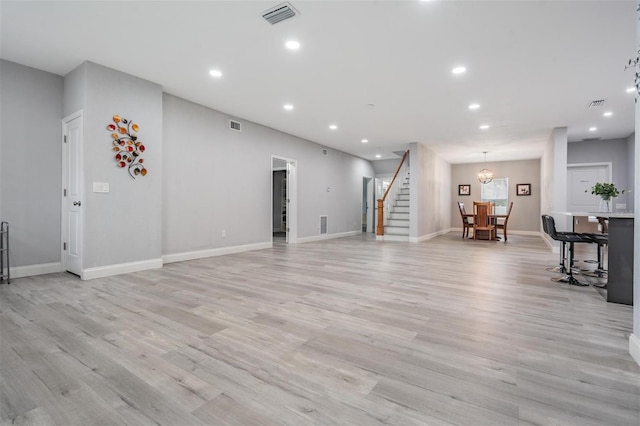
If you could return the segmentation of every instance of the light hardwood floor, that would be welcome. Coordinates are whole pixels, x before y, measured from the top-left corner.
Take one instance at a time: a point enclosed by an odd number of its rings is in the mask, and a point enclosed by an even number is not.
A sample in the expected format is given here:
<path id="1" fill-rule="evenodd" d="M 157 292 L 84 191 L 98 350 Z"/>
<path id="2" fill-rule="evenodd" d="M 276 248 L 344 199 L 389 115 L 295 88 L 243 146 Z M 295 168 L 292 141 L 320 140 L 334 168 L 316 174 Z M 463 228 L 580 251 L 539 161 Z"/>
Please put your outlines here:
<path id="1" fill-rule="evenodd" d="M 0 422 L 22 424 L 92 425 L 104 424 L 221 425 L 389 424 L 398 425 L 640 425 L 640 368 L 628 354 L 628 338 L 632 325 L 632 307 L 606 303 L 594 287 L 577 288 L 551 282 L 545 269 L 558 261 L 538 237 L 511 235 L 508 243 L 463 240 L 457 232 L 419 243 L 378 242 L 364 235 L 165 265 L 163 269 L 82 282 L 67 273 L 19 279 L 0 287 Z"/>

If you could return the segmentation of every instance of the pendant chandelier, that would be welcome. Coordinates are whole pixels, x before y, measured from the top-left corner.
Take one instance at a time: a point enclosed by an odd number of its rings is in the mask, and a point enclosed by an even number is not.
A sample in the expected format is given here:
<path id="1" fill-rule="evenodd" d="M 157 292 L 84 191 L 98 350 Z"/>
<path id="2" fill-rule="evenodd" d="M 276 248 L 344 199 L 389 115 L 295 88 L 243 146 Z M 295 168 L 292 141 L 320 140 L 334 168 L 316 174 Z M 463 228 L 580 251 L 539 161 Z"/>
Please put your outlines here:
<path id="1" fill-rule="evenodd" d="M 493 171 L 487 168 L 486 165 L 486 157 L 487 151 L 484 151 L 484 165 L 483 169 L 480 170 L 477 176 L 479 182 L 483 184 L 486 184 L 492 181 L 494 177 Z"/>

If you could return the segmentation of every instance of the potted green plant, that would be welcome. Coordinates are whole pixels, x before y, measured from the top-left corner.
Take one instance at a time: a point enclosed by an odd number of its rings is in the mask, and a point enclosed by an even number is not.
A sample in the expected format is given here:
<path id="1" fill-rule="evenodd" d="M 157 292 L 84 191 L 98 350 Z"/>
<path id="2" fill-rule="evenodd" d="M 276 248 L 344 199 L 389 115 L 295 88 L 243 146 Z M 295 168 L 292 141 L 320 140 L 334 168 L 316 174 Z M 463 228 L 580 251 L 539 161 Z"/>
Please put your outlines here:
<path id="1" fill-rule="evenodd" d="M 611 198 L 614 198 L 621 194 L 625 193 L 625 190 L 618 190 L 614 183 L 603 183 L 597 182 L 591 189 L 591 194 L 600 196 L 602 200 L 606 203 L 606 211 L 611 212 L 610 205 Z M 589 192 L 586 189 L 585 192 Z"/>

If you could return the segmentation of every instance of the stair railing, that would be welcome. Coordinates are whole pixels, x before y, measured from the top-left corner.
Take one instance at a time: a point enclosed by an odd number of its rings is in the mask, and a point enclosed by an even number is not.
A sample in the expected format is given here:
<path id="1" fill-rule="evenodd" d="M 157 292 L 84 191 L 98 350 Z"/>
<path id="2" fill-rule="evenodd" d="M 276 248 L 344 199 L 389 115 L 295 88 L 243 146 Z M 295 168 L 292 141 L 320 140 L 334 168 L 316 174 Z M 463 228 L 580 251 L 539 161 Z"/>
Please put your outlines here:
<path id="1" fill-rule="evenodd" d="M 406 172 L 408 161 L 409 149 L 404 154 L 401 161 L 396 170 L 392 180 L 385 192 L 382 198 L 377 200 L 377 220 L 376 235 L 380 236 L 384 235 L 384 217 L 385 201 L 390 194 L 394 198 L 400 186 L 400 181 L 395 180 L 401 171 L 403 171 L 403 176 L 406 176 Z"/>

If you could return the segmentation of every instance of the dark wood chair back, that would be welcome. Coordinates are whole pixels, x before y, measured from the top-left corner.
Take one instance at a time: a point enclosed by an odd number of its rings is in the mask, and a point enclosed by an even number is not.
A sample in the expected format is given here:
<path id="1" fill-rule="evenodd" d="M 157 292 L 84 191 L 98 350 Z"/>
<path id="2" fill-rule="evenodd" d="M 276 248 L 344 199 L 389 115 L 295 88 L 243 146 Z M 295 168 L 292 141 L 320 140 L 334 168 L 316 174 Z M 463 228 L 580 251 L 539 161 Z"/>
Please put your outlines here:
<path id="1" fill-rule="evenodd" d="M 458 205 L 462 220 L 463 227 L 463 231 L 462 235 L 463 239 L 466 235 L 468 238 L 469 229 L 473 227 L 473 224 L 466 212 L 465 207 L 463 202 L 458 202 Z"/>
<path id="2" fill-rule="evenodd" d="M 489 216 L 491 212 L 491 203 L 487 202 L 474 202 L 474 226 L 479 227 L 488 227 L 490 224 L 490 220 Z"/>
<path id="3" fill-rule="evenodd" d="M 493 240 L 495 236 L 495 226 L 493 225 L 489 216 L 492 210 L 492 203 L 488 202 L 474 202 L 474 221 L 473 225 L 474 233 L 474 239 L 477 239 L 478 231 L 488 231 L 490 240 Z"/>
<path id="4" fill-rule="evenodd" d="M 466 217 L 466 212 L 465 207 L 463 202 L 457 202 L 458 205 L 462 220 L 463 224 L 465 224 L 465 225 L 470 223 L 467 216 Z"/>

